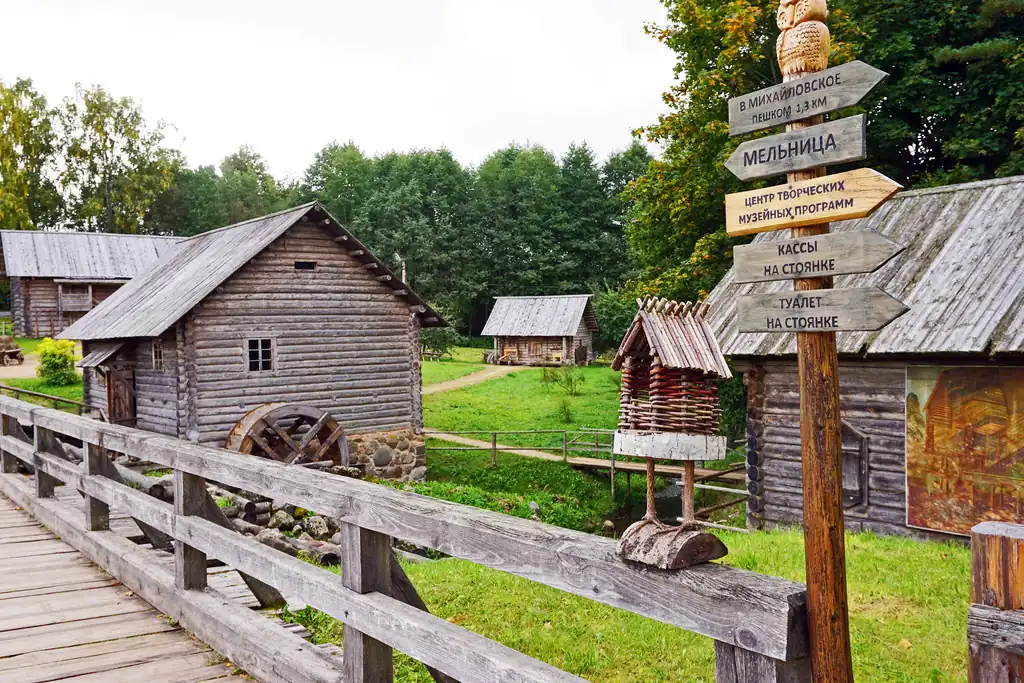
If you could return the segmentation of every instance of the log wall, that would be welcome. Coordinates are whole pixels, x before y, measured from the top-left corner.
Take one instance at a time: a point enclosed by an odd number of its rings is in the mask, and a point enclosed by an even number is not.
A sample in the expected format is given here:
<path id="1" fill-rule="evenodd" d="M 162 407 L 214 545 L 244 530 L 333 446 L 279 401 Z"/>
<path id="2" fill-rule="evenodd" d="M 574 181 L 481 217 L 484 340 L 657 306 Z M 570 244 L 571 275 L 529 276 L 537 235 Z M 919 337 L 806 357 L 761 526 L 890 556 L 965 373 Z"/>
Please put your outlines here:
<path id="1" fill-rule="evenodd" d="M 222 284 L 186 318 L 182 341 L 185 355 L 183 396 L 188 437 L 204 443 L 222 443 L 235 422 L 250 410 L 266 402 L 286 401 L 307 403 L 331 412 L 352 433 L 384 431 L 414 427 L 420 420 L 414 392 L 419 383 L 411 375 L 419 372 L 419 352 L 409 325 L 418 325 L 405 299 L 397 296 L 319 228 L 299 223 Z M 247 360 L 247 339 L 273 339 L 274 363 L 273 370 L 249 372 Z M 295 261 L 316 261 L 315 270 L 296 270 Z"/>
<path id="2" fill-rule="evenodd" d="M 844 423 L 867 437 L 866 487 L 863 502 L 846 509 L 846 529 L 923 538 L 951 538 L 945 535 L 906 527 L 905 396 L 905 362 L 889 363 L 843 360 L 840 365 L 840 404 Z M 775 526 L 801 524 L 803 503 L 797 362 L 793 361 L 770 361 L 747 365 L 748 419 L 747 427 L 749 511 L 754 525 Z M 844 428 L 844 482 L 853 487 L 856 479 L 855 467 L 861 463 L 859 452 L 860 442 Z"/>
<path id="3" fill-rule="evenodd" d="M 176 437 L 180 436 L 180 415 L 178 411 L 178 397 L 176 339 L 173 327 L 170 332 L 165 334 L 160 340 L 163 350 L 163 369 L 154 366 L 153 349 L 154 340 L 147 339 L 138 341 L 134 348 L 134 358 L 136 362 L 135 379 L 137 428 Z"/>
<path id="4" fill-rule="evenodd" d="M 62 321 L 58 304 L 58 286 L 53 279 L 12 277 L 10 307 L 16 336 L 37 338 L 47 336 L 54 336 L 84 315 L 84 311 L 64 312 Z M 108 297 L 122 285 L 118 284 L 93 284 L 93 305 L 97 304 Z"/>
<path id="5" fill-rule="evenodd" d="M 563 352 L 567 346 L 571 358 L 572 349 L 564 337 L 498 337 L 498 344 L 499 354 L 503 354 L 510 349 L 515 348 L 518 352 L 518 365 L 529 365 L 562 364 L 556 358 L 563 357 Z"/>

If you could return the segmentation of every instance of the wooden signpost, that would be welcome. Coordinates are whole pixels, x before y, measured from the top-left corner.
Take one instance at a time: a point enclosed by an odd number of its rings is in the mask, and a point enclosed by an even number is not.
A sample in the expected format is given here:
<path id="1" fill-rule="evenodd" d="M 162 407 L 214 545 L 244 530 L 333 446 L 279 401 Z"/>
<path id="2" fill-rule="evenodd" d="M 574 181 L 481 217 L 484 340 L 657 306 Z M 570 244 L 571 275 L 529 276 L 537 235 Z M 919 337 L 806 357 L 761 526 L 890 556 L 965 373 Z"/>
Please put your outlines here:
<path id="1" fill-rule="evenodd" d="M 866 159 L 865 115 L 855 116 L 742 143 L 732 154 L 725 165 L 734 175 L 743 180 L 754 180 L 817 167 Z"/>
<path id="2" fill-rule="evenodd" d="M 868 216 L 903 187 L 872 169 L 858 169 L 853 171 L 794 183 L 726 195 L 726 229 L 730 237 L 837 220 L 844 220 Z"/>
<path id="3" fill-rule="evenodd" d="M 744 245 L 734 246 L 734 276 L 737 283 L 748 283 L 841 275 L 873 272 L 903 251 L 904 247 L 873 231 L 854 231 Z"/>
<path id="4" fill-rule="evenodd" d="M 828 221 L 867 215 L 900 188 L 879 174 L 862 171 L 825 178 L 827 165 L 859 160 L 866 157 L 865 118 L 861 115 L 824 123 L 823 114 L 855 104 L 885 78 L 885 74 L 859 62 L 828 70 L 830 46 L 826 0 L 781 0 L 776 19 L 780 32 L 776 48 L 784 83 L 730 101 L 730 133 L 736 135 L 786 123 L 786 132 L 741 144 L 725 165 L 740 179 L 751 180 L 787 173 L 787 185 L 731 195 L 727 201 L 730 235 L 791 228 L 793 240 L 752 245 L 750 251 L 736 250 L 736 270 L 741 282 L 794 279 L 794 292 L 739 297 L 738 306 L 741 331 L 795 331 L 798 359 L 803 485 L 803 510 L 811 673 L 814 683 L 853 683 L 846 581 L 842 471 L 842 451 L 836 330 L 876 330 L 907 310 L 905 306 L 878 289 L 832 290 L 834 274 L 873 270 L 890 257 L 892 249 L 867 236 L 859 246 L 844 235 L 830 236 Z"/>
<path id="5" fill-rule="evenodd" d="M 854 61 L 732 99 L 729 103 L 729 121 L 730 135 L 735 136 L 781 125 L 855 105 L 888 77 L 886 73 L 859 61 Z"/>
<path id="6" fill-rule="evenodd" d="M 738 301 L 738 325 L 741 332 L 824 332 L 878 330 L 909 310 L 905 305 L 875 286 L 870 288 L 802 290 L 743 296 Z"/>

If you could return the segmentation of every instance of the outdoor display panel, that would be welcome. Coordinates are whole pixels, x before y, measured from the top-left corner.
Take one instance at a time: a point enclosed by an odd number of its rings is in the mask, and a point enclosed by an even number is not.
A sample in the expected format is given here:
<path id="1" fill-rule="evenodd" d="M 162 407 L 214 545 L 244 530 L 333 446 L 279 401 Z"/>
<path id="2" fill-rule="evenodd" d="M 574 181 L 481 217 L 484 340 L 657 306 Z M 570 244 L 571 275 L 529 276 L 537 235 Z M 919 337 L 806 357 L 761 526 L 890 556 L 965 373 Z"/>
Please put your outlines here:
<path id="1" fill-rule="evenodd" d="M 1024 367 L 932 366 L 908 366 L 906 385 L 907 525 L 937 531 L 967 535 L 973 526 L 986 521 L 1021 522 L 1024 518 Z"/>

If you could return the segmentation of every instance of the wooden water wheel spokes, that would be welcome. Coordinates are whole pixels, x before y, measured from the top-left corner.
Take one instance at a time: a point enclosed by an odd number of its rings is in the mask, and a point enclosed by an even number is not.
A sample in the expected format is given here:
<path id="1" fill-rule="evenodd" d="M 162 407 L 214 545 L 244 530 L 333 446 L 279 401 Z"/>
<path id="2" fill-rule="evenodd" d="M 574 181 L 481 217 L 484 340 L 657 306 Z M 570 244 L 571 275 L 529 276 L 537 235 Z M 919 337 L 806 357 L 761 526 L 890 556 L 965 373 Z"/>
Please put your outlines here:
<path id="1" fill-rule="evenodd" d="M 292 403 L 268 403 L 253 409 L 237 422 L 231 431 L 225 444 L 226 449 L 267 458 L 287 464 L 296 464 L 331 460 L 336 465 L 348 465 L 348 447 L 343 428 L 332 415 L 312 406 Z"/>

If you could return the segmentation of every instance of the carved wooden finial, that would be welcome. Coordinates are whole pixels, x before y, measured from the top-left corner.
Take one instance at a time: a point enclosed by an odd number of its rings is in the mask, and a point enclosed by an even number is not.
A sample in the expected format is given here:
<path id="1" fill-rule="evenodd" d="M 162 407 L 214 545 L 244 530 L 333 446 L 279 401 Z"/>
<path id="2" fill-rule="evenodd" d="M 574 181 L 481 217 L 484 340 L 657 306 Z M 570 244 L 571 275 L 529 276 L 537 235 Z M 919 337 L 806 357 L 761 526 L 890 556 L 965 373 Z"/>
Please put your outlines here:
<path id="1" fill-rule="evenodd" d="M 781 0 L 777 15 L 777 23 L 780 33 L 777 42 L 777 56 L 780 68 L 784 76 L 790 76 L 820 71 L 827 68 L 830 49 L 830 33 L 825 23 L 828 14 L 826 0 Z"/>

